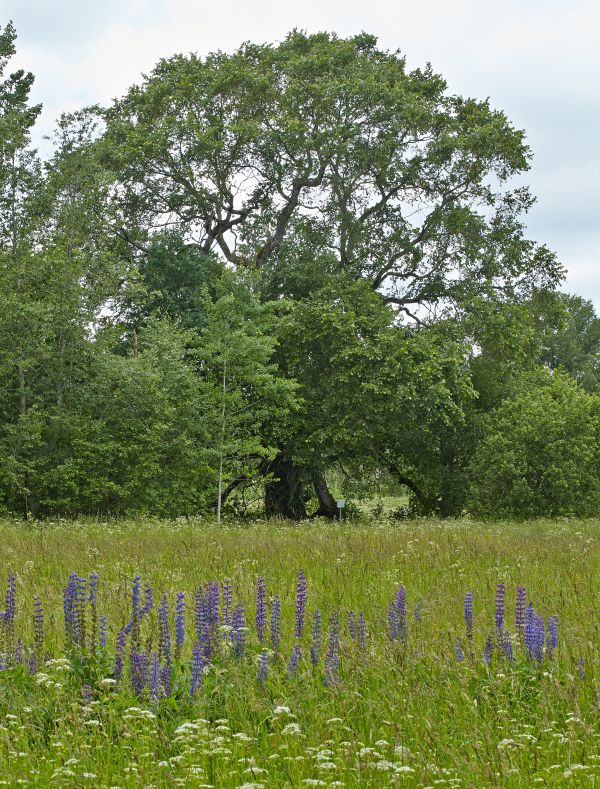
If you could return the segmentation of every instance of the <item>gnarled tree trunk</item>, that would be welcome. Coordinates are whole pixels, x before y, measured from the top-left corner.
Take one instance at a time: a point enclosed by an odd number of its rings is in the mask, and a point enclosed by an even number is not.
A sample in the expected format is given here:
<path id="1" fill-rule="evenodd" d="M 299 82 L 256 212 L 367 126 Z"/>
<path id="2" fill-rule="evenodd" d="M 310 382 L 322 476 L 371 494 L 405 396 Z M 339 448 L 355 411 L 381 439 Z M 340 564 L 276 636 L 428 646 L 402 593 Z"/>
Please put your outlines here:
<path id="1" fill-rule="evenodd" d="M 271 474 L 276 478 L 266 484 L 265 489 L 265 510 L 268 517 L 278 516 L 294 520 L 301 520 L 307 517 L 302 478 L 302 469 L 298 466 L 284 453 L 279 453 L 274 459 L 269 461 L 265 472 Z"/>
<path id="2" fill-rule="evenodd" d="M 319 502 L 319 507 L 312 517 L 320 517 L 337 518 L 339 514 L 336 501 L 328 488 L 325 476 L 323 472 L 317 470 L 313 471 L 312 480 L 315 492 Z"/>

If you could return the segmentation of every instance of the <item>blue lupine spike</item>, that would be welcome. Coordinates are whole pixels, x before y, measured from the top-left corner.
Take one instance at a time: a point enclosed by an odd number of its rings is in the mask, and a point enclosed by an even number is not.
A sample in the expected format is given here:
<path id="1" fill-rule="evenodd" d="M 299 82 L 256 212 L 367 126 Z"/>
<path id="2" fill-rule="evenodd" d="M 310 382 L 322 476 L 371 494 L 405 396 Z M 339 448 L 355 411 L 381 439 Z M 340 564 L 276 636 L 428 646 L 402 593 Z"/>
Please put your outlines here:
<path id="1" fill-rule="evenodd" d="M 491 658 L 494 646 L 493 638 L 490 634 L 486 640 L 483 653 L 483 659 L 485 663 L 489 665 L 491 662 Z"/>
<path id="2" fill-rule="evenodd" d="M 151 703 L 158 704 L 159 700 L 161 669 L 159 658 L 157 653 L 152 653 L 150 660 L 149 687 L 149 698 Z"/>
<path id="3" fill-rule="evenodd" d="M 312 636 L 310 650 L 310 658 L 313 665 L 316 666 L 320 659 L 322 627 L 322 620 L 319 608 L 314 612 L 312 624 Z"/>
<path id="4" fill-rule="evenodd" d="M 103 649 L 105 649 L 107 644 L 107 616 L 104 615 L 99 617 L 99 627 L 100 631 L 99 640 L 99 646 Z"/>
<path id="5" fill-rule="evenodd" d="M 351 610 L 347 614 L 347 624 L 350 637 L 352 640 L 356 641 L 358 637 L 358 629 L 355 611 Z"/>
<path id="6" fill-rule="evenodd" d="M 295 637 L 298 639 L 302 637 L 304 630 L 306 606 L 307 602 L 307 581 L 303 570 L 300 570 L 298 574 L 297 583 L 295 621 Z"/>
<path id="7" fill-rule="evenodd" d="M 358 642 L 362 649 L 366 648 L 367 638 L 367 629 L 364 614 L 361 610 L 359 613 L 357 625 L 357 632 Z"/>
<path id="8" fill-rule="evenodd" d="M 261 685 L 265 688 L 266 677 L 267 679 L 268 667 L 269 663 L 268 656 L 268 652 L 264 649 L 259 656 L 257 677 Z"/>
<path id="9" fill-rule="evenodd" d="M 496 605 L 495 616 L 495 621 L 497 633 L 500 635 L 504 627 L 505 613 L 505 594 L 506 588 L 504 583 L 502 582 L 497 584 L 495 600 Z"/>
<path id="10" fill-rule="evenodd" d="M 281 607 L 280 598 L 276 595 L 274 595 L 271 602 L 270 641 L 271 647 L 276 654 L 278 652 L 281 635 L 280 625 L 281 623 Z"/>
<path id="11" fill-rule="evenodd" d="M 470 641 L 473 635 L 473 592 L 466 592 L 464 600 L 464 618 L 467 637 Z"/>
<path id="12" fill-rule="evenodd" d="M 202 648 L 200 643 L 196 642 L 192 649 L 192 664 L 191 677 L 190 694 L 192 699 L 202 687 L 204 663 Z"/>
<path id="13" fill-rule="evenodd" d="M 290 677 L 294 677 L 297 675 L 299 664 L 301 657 L 301 648 L 296 642 L 293 647 L 292 651 L 288 665 L 288 674 Z"/>
<path id="14" fill-rule="evenodd" d="M 177 656 L 179 657 L 183 648 L 185 640 L 185 613 L 186 609 L 185 600 L 185 592 L 178 592 L 176 596 L 176 646 Z"/>
<path id="15" fill-rule="evenodd" d="M 219 625 L 220 619 L 219 608 L 220 588 L 218 582 L 212 582 L 209 584 L 207 597 L 208 601 L 208 610 L 209 624 L 215 633 Z"/>
<path id="16" fill-rule="evenodd" d="M 231 581 L 228 577 L 223 583 L 223 624 L 230 628 L 232 623 L 233 603 L 233 598 Z"/>
<path id="17" fill-rule="evenodd" d="M 518 586 L 517 592 L 515 622 L 516 630 L 522 642 L 525 636 L 526 612 L 526 589 L 522 586 Z"/>
<path id="18" fill-rule="evenodd" d="M 260 576 L 257 581 L 256 608 L 255 626 L 259 643 L 263 644 L 266 637 L 267 618 L 266 601 L 266 580 Z"/>
<path id="19" fill-rule="evenodd" d="M 235 654 L 237 657 L 241 657 L 245 654 L 246 642 L 246 634 L 245 611 L 243 604 L 238 604 L 233 614 L 232 627 L 232 640 L 234 647 Z"/>

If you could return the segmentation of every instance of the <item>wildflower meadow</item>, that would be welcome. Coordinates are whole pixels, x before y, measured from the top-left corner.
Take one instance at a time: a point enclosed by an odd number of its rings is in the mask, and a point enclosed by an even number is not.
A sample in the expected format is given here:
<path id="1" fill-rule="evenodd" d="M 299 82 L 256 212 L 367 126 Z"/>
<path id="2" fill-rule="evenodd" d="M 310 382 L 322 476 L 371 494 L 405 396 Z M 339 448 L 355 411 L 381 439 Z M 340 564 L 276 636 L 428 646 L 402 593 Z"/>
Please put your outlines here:
<path id="1" fill-rule="evenodd" d="M 483 525 L 467 521 L 285 526 L 277 523 L 227 524 L 219 529 L 198 521 L 141 522 L 4 524 L 0 528 L 6 587 L 0 629 L 0 785 L 131 787 L 183 786 L 246 789 L 323 786 L 492 787 L 591 785 L 600 778 L 600 727 L 598 723 L 599 521 Z"/>

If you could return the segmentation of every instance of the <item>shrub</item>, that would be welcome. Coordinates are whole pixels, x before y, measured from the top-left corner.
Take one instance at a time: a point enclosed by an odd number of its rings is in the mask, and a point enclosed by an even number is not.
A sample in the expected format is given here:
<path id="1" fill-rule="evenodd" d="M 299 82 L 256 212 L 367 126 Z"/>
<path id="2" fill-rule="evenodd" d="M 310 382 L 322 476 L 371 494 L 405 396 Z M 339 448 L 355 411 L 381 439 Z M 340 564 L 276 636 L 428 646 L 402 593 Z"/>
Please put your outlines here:
<path id="1" fill-rule="evenodd" d="M 565 374 L 544 370 L 521 381 L 511 397 L 507 398 L 487 419 L 483 438 L 476 451 L 471 464 L 469 506 L 470 512 L 484 516 L 514 516 L 518 517 L 597 514 L 600 503 L 600 397 L 587 393 Z"/>

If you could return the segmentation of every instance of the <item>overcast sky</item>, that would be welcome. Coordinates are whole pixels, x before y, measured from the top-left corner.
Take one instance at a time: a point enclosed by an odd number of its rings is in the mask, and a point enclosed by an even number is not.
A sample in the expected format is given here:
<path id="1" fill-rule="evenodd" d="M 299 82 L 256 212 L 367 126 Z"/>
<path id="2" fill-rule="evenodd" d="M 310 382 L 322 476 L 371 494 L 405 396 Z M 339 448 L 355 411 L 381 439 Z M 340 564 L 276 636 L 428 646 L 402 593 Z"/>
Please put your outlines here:
<path id="1" fill-rule="evenodd" d="M 18 64 L 37 75 L 32 98 L 45 106 L 35 141 L 50 130 L 60 113 L 93 103 L 105 103 L 120 95 L 161 57 L 181 52 L 205 53 L 217 49 L 232 51 L 244 41 L 273 42 L 295 27 L 309 31 L 328 30 L 345 36 L 365 30 L 378 36 L 381 47 L 402 50 L 411 68 L 429 63 L 447 79 L 450 92 L 490 99 L 493 105 L 506 111 L 514 126 L 525 129 L 535 157 L 527 180 L 539 200 L 529 216 L 529 235 L 554 249 L 569 272 L 565 289 L 590 298 L 600 307 L 600 44 L 600 7 L 595 0 L 426 0 L 414 3 L 403 0 L 306 0 L 299 6 L 285 0 L 231 0 L 221 3 L 204 0 L 0 0 L 0 26 L 11 18 L 17 27 Z"/>

